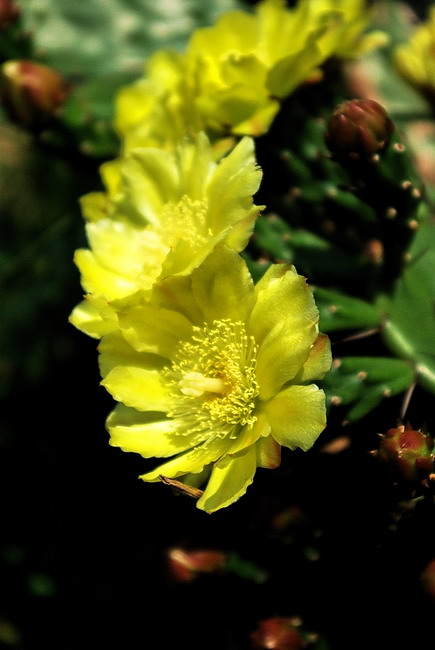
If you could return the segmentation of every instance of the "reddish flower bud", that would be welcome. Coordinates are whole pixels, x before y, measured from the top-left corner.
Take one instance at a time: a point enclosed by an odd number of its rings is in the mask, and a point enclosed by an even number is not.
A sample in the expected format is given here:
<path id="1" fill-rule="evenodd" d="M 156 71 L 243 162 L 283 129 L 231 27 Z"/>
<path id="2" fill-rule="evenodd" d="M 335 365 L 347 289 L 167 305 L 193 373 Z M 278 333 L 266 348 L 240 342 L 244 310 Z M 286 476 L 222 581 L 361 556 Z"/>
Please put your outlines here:
<path id="1" fill-rule="evenodd" d="M 434 470 L 434 456 L 432 452 L 434 445 L 434 441 L 432 437 L 420 431 L 415 431 L 408 425 L 405 426 L 401 425 L 396 428 L 392 428 L 382 437 L 378 453 L 378 457 L 389 464 L 398 478 L 413 482 L 420 481 L 428 477 Z"/>
<path id="2" fill-rule="evenodd" d="M 435 601 L 435 559 L 432 559 L 426 566 L 423 571 L 421 575 L 421 582 L 424 589 L 427 594 Z"/>
<path id="3" fill-rule="evenodd" d="M 385 109 L 377 101 L 367 99 L 345 101 L 337 107 L 328 121 L 325 136 L 325 143 L 332 153 L 341 156 L 359 156 L 368 157 L 385 148 L 388 144 L 394 130 L 394 126 Z"/>
<path id="4" fill-rule="evenodd" d="M 0 31 L 5 29 L 18 18 L 20 12 L 18 8 L 12 0 L 0 0 Z"/>
<path id="5" fill-rule="evenodd" d="M 173 548 L 168 553 L 168 564 L 171 575 L 177 582 L 192 582 L 198 575 L 206 573 L 215 573 L 220 571 L 224 568 L 226 557 L 222 551 L 205 549 L 189 551 L 178 548 Z"/>
<path id="6" fill-rule="evenodd" d="M 49 67 L 27 60 L 12 60 L 4 63 L 0 69 L 0 84 L 1 98 L 12 119 L 23 126 L 30 127 L 39 126 L 55 115 L 56 112 L 65 100 L 70 90 L 69 85 L 59 73 Z"/>
<path id="7" fill-rule="evenodd" d="M 299 622 L 292 618 L 280 617 L 273 617 L 259 622 L 257 628 L 251 635 L 251 648 L 258 650 L 300 650 L 306 647 L 307 642 L 302 635 L 299 626 Z"/>

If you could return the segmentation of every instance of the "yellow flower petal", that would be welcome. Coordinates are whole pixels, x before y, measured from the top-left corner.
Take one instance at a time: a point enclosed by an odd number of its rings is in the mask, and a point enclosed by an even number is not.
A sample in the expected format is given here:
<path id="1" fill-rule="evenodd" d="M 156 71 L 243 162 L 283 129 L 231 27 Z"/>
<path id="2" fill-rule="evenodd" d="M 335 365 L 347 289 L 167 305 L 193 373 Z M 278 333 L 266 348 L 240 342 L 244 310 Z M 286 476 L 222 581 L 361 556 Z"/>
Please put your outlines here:
<path id="1" fill-rule="evenodd" d="M 262 468 L 273 469 L 279 466 L 281 462 L 281 447 L 272 436 L 265 438 L 260 438 L 256 444 L 257 462 L 257 466 Z"/>
<path id="2" fill-rule="evenodd" d="M 226 438 L 215 438 L 208 442 L 182 454 L 167 462 L 159 466 L 154 470 L 140 476 L 142 480 L 151 482 L 158 481 L 160 474 L 169 478 L 175 478 L 190 473 L 197 473 L 202 471 L 205 466 L 218 460 L 227 450 L 230 443 Z M 184 436 L 178 436 L 182 440 Z"/>
<path id="3" fill-rule="evenodd" d="M 119 366 L 132 366 L 145 368 L 149 370 L 161 370 L 164 366 L 166 362 L 164 358 L 147 352 L 139 352 L 132 347 L 124 338 L 118 328 L 102 338 L 98 347 L 99 353 L 99 365 L 101 376 L 104 378 L 115 368 Z"/>
<path id="4" fill-rule="evenodd" d="M 435 87 L 435 57 L 434 53 L 435 35 L 435 8 L 433 5 L 429 11 L 428 19 L 416 28 L 408 41 L 401 44 L 394 50 L 394 62 L 400 74 L 409 82 L 421 90 L 427 95 L 427 86 L 433 91 Z"/>
<path id="5" fill-rule="evenodd" d="M 154 285 L 150 299 L 155 306 L 161 308 L 179 312 L 189 320 L 193 325 L 202 325 L 204 321 L 204 317 L 196 300 L 192 292 L 191 276 L 170 276 L 159 281 Z"/>
<path id="6" fill-rule="evenodd" d="M 322 379 L 331 368 L 332 359 L 330 342 L 329 337 L 320 333 L 318 337 L 310 351 L 310 355 L 295 379 L 295 383 L 305 383 L 317 380 Z"/>
<path id="7" fill-rule="evenodd" d="M 213 468 L 206 488 L 203 494 L 197 502 L 197 507 L 209 513 L 211 513 L 221 508 L 226 507 L 241 497 L 246 491 L 248 487 L 252 484 L 256 469 L 256 453 L 255 444 L 235 456 L 226 456 L 215 464 Z"/>
<path id="8" fill-rule="evenodd" d="M 231 455 L 235 454 L 250 446 L 258 441 L 260 437 L 268 436 L 271 431 L 271 427 L 264 413 L 258 412 L 257 419 L 251 427 L 246 425 L 238 435 L 236 439 L 229 449 L 228 454 Z"/>
<path id="9" fill-rule="evenodd" d="M 160 309 L 147 302 L 120 312 L 119 317 L 120 327 L 125 338 L 136 350 L 143 352 L 149 352 L 170 358 L 180 341 L 190 338 L 192 331 L 192 324 L 180 313 L 172 310 Z"/>
<path id="10" fill-rule="evenodd" d="M 240 256 L 233 250 L 225 246 L 218 246 L 203 263 L 200 271 L 196 270 L 192 273 L 192 290 L 206 322 L 212 323 L 219 314 L 219 319 L 229 319 L 245 322 L 253 306 L 254 296 L 254 285 L 247 266 Z"/>
<path id="11" fill-rule="evenodd" d="M 97 296 L 109 296 L 113 299 L 122 297 L 131 293 L 134 293 L 137 289 L 136 283 L 131 278 L 125 277 L 122 273 L 110 271 L 102 266 L 97 257 L 92 251 L 84 249 L 80 249 L 75 252 L 74 260 L 81 273 L 82 279 L 82 284 L 85 290 L 92 295 Z"/>
<path id="12" fill-rule="evenodd" d="M 265 412 L 272 429 L 272 435 L 278 443 L 291 449 L 300 448 L 305 451 L 312 447 L 315 441 L 326 425 L 325 396 L 322 390 L 313 384 L 308 386 L 295 385 L 285 389 L 273 397 L 265 406 Z"/>
<path id="13" fill-rule="evenodd" d="M 122 402 L 127 406 L 133 407 L 141 411 L 159 411 L 166 412 L 170 409 L 171 403 L 171 396 L 167 386 L 164 381 L 161 373 L 155 370 L 148 370 L 144 368 L 132 366 L 117 366 L 111 370 L 101 383 L 116 400 Z"/>
<path id="14" fill-rule="evenodd" d="M 142 227 L 149 225 L 154 228 L 160 228 L 162 224 L 162 212 L 166 203 L 175 202 L 178 197 L 177 184 L 178 176 L 176 162 L 173 156 L 162 150 L 150 148 L 132 150 L 120 163 L 121 181 L 118 192 L 114 200 L 119 214 Z"/>
<path id="15" fill-rule="evenodd" d="M 124 451 L 137 453 L 146 458 L 158 456 L 163 457 L 169 457 L 184 451 L 193 445 L 192 438 L 177 435 L 173 420 L 157 417 L 161 414 L 144 413 L 122 405 L 118 405 L 109 416 L 106 423 L 110 436 L 110 446 L 120 447 Z"/>
<path id="16" fill-rule="evenodd" d="M 69 320 L 75 327 L 93 338 L 100 338 L 118 328 L 118 323 L 116 313 L 108 307 L 105 301 L 102 301 L 86 299 L 76 306 L 70 315 Z"/>
<path id="17" fill-rule="evenodd" d="M 209 207 L 209 220 L 211 231 L 217 233 L 232 227 L 226 239 L 226 245 L 237 250 L 241 250 L 246 246 L 260 209 L 252 204 L 252 197 L 259 188 L 262 172 L 256 165 L 253 142 L 251 138 L 243 138 L 230 154 L 221 161 L 207 188 L 207 196 Z"/>
<path id="18" fill-rule="evenodd" d="M 294 378 L 308 359 L 311 347 L 317 337 L 317 324 L 302 318 L 298 321 L 291 317 L 280 321 L 276 325 L 266 337 L 261 345 L 257 355 L 257 377 L 260 388 L 260 396 L 262 400 L 267 400 L 280 390 L 284 384 Z"/>
<path id="19" fill-rule="evenodd" d="M 268 74 L 266 84 L 269 91 L 272 95 L 280 98 L 284 98 L 288 95 L 303 82 L 307 80 L 316 69 L 317 65 L 321 64 L 327 57 L 320 49 L 316 39 L 317 35 L 311 35 L 309 40 L 306 42 L 303 51 L 292 53 L 292 55 L 283 58 L 275 64 Z M 321 34 L 321 29 L 318 33 Z"/>
<path id="20" fill-rule="evenodd" d="M 262 342 L 266 336 L 279 320 L 287 319 L 288 329 L 296 329 L 302 317 L 313 322 L 317 322 L 319 317 L 312 291 L 303 276 L 298 275 L 294 267 L 283 264 L 271 265 L 255 287 L 256 299 L 249 323 L 249 328 L 258 343 Z M 291 323 L 294 318 L 294 325 Z"/>
<path id="21" fill-rule="evenodd" d="M 88 222 L 94 222 L 107 217 L 109 208 L 109 200 L 107 195 L 102 192 L 92 192 L 80 198 L 80 203 L 83 215 Z"/>

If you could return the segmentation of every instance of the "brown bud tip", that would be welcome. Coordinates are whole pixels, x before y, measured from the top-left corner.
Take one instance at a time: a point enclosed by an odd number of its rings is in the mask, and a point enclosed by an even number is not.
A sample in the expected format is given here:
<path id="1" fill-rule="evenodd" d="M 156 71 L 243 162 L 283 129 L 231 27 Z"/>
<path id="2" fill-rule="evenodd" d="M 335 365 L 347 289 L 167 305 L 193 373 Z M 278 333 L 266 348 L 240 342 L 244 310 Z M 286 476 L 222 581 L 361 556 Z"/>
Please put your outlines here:
<path id="1" fill-rule="evenodd" d="M 421 575 L 421 582 L 424 589 L 429 596 L 435 601 L 435 557 L 426 565 Z"/>
<path id="2" fill-rule="evenodd" d="M 0 90 L 2 102 L 13 120 L 26 127 L 40 126 L 56 113 L 67 97 L 70 87 L 59 73 L 47 66 L 26 60 L 11 60 L 4 63 L 0 68 Z"/>
<path id="3" fill-rule="evenodd" d="M 273 617 L 259 622 L 256 630 L 250 634 L 251 647 L 256 650 L 301 650 L 306 647 L 307 643 L 301 632 L 299 627 L 300 621 L 291 618 L 281 617 Z"/>
<path id="4" fill-rule="evenodd" d="M 169 571 L 174 579 L 179 582 L 192 582 L 198 575 L 208 573 L 216 573 L 220 571 L 224 568 L 226 557 L 222 551 L 210 549 L 186 550 L 179 548 L 173 548 L 167 553 Z"/>
<path id="5" fill-rule="evenodd" d="M 19 9 L 13 1 L 14 0 L 0 0 L 0 31 L 5 29 L 17 19 L 20 13 Z"/>
<path id="6" fill-rule="evenodd" d="M 383 461 L 389 464 L 397 478 L 407 481 L 414 482 L 421 481 L 429 476 L 434 470 L 434 460 L 432 451 L 434 446 L 434 441 L 432 437 L 420 431 L 414 431 L 410 425 L 401 425 L 396 428 L 388 430 L 385 436 L 380 443 L 378 458 Z"/>
<path id="7" fill-rule="evenodd" d="M 387 146 L 394 130 L 394 125 L 383 106 L 374 100 L 366 99 L 355 99 L 340 104 L 334 111 L 327 124 L 325 135 L 325 143 L 332 153 L 338 156 L 363 157 L 370 157 Z"/>

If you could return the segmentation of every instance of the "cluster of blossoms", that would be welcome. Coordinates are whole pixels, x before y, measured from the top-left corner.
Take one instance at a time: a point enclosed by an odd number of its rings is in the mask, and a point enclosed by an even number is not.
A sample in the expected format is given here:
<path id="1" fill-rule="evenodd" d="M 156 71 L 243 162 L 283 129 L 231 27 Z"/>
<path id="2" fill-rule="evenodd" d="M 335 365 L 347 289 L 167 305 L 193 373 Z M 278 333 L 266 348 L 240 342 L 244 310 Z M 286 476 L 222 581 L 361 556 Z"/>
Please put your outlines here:
<path id="1" fill-rule="evenodd" d="M 321 65 L 330 57 L 349 58 L 358 56 L 385 42 L 385 34 L 379 32 L 363 33 L 372 16 L 365 6 L 365 0 L 300 0 L 293 9 L 287 8 L 284 0 L 264 0 L 256 5 L 254 13 L 239 11 L 226 12 L 213 26 L 196 30 L 189 41 L 186 52 L 182 54 L 159 50 L 146 64 L 145 76 L 121 91 L 118 97 L 115 125 L 123 140 L 124 152 L 138 146 L 170 147 L 186 132 L 206 131 L 217 144 L 218 151 L 226 147 L 231 136 L 244 135 L 258 136 L 266 132 L 280 108 L 281 101 L 302 83 L 319 80 L 322 74 Z"/>
<path id="2" fill-rule="evenodd" d="M 158 51 L 147 65 L 147 77 L 120 92 L 116 123 L 123 142 L 123 155 L 100 168 L 106 191 L 84 196 L 82 203 L 90 248 L 77 251 L 76 258 L 86 295 L 70 316 L 73 325 L 101 341 L 99 346 L 102 383 L 118 403 L 107 422 L 111 444 L 146 457 L 166 458 L 164 463 L 141 477 L 146 481 L 174 480 L 199 488 L 197 506 L 209 513 L 229 505 L 246 492 L 258 467 L 272 468 L 279 466 L 281 446 L 309 450 L 326 425 L 325 394 L 314 382 L 322 378 L 332 365 L 328 338 L 318 332 L 318 311 L 308 282 L 290 265 L 273 263 L 255 286 L 241 252 L 246 247 L 261 208 L 252 201 L 261 181 L 252 137 L 266 131 L 284 98 L 300 83 L 320 78 L 320 66 L 329 56 L 349 56 L 374 47 L 380 36 L 361 36 L 369 16 L 360 0 L 303 0 L 292 10 L 277 0 L 263 0 L 252 13 L 237 11 L 224 14 L 214 26 L 194 32 L 185 55 Z"/>

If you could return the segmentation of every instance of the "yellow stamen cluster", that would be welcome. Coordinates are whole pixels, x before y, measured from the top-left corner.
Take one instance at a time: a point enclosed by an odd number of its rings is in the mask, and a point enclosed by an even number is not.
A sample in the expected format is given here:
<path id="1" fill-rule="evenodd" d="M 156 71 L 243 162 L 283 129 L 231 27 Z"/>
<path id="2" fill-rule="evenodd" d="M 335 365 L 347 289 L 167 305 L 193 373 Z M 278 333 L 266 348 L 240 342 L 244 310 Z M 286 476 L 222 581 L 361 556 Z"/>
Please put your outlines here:
<path id="1" fill-rule="evenodd" d="M 181 343 L 175 355 L 172 365 L 163 371 L 172 390 L 174 408 L 169 416 L 175 418 L 181 426 L 179 430 L 184 435 L 196 433 L 201 441 L 211 429 L 218 437 L 228 436 L 235 437 L 240 428 L 246 425 L 252 426 L 257 418 L 253 413 L 255 406 L 255 400 L 259 393 L 255 370 L 257 347 L 253 338 L 248 336 L 243 323 L 226 320 L 216 320 L 212 326 L 196 327 L 191 340 Z"/>
<path id="2" fill-rule="evenodd" d="M 187 241 L 194 247 L 203 245 L 212 233 L 206 230 L 207 200 L 195 200 L 185 194 L 178 203 L 169 203 L 164 207 L 162 216 L 163 234 L 166 243 L 171 247 L 175 246 L 180 239 Z"/>

